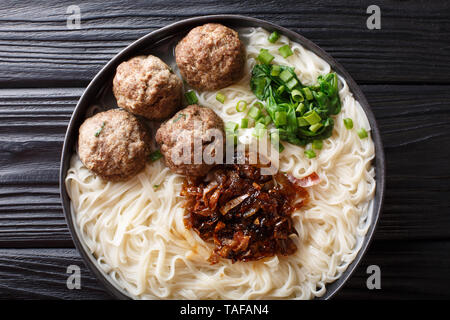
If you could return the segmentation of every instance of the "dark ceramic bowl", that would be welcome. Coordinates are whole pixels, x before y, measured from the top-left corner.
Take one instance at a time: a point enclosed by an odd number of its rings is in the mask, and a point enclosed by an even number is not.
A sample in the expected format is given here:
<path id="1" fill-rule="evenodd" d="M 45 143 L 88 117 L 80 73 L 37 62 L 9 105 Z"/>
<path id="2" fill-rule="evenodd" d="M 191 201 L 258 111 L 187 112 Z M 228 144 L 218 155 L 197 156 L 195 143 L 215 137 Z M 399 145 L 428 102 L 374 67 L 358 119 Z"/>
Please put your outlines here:
<path id="1" fill-rule="evenodd" d="M 84 120 L 86 111 L 91 104 L 100 102 L 114 107 L 115 101 L 111 93 L 111 84 L 116 68 L 121 62 L 139 54 L 155 54 L 170 64 L 174 64 L 173 49 L 176 43 L 193 27 L 210 22 L 217 22 L 233 28 L 248 27 L 261 27 L 269 31 L 275 30 L 288 37 L 293 41 L 299 43 L 329 63 L 336 72 L 345 79 L 353 95 L 359 102 L 367 115 L 372 131 L 372 138 L 375 144 L 376 192 L 373 202 L 370 228 L 365 236 L 360 250 L 354 260 L 338 280 L 327 285 L 327 293 L 319 299 L 329 299 L 342 287 L 358 265 L 366 251 L 373 236 L 382 207 L 385 184 L 385 162 L 383 149 L 379 131 L 375 118 L 364 95 L 355 82 L 342 66 L 324 51 L 312 42 L 298 34 L 280 26 L 258 19 L 235 15 L 215 15 L 188 19 L 170 25 L 150 33 L 131 44 L 114 57 L 93 79 L 81 97 L 74 111 L 68 127 L 63 148 L 60 171 L 60 188 L 63 207 L 66 219 L 75 244 L 77 248 L 87 265 L 115 298 L 126 299 L 132 298 L 125 291 L 112 282 L 106 274 L 98 267 L 95 259 L 80 239 L 80 234 L 75 225 L 74 218 L 69 198 L 64 183 L 67 171 L 70 165 L 70 160 L 75 150 L 79 127 Z"/>

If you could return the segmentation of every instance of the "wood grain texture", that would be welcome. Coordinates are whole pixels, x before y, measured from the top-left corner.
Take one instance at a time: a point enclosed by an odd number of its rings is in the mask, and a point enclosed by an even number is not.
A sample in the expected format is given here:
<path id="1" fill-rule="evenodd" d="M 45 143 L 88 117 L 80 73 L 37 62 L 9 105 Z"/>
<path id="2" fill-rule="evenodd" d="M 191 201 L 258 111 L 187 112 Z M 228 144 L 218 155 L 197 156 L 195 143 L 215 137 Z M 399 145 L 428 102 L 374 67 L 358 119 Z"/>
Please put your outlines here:
<path id="1" fill-rule="evenodd" d="M 450 239 L 450 216 L 448 210 L 450 206 L 450 182 L 448 168 L 450 150 L 442 147 L 450 143 L 450 109 L 447 103 L 450 99 L 450 86 L 363 85 L 362 89 L 365 93 L 377 118 L 385 146 L 388 176 L 385 205 L 375 239 Z M 36 89 L 0 89 L 0 194 L 0 247 L 30 247 L 43 246 L 58 247 L 73 246 L 62 212 L 59 195 L 58 182 L 60 154 L 66 128 L 75 104 L 84 89 L 78 88 L 66 88 Z"/>
<path id="2" fill-rule="evenodd" d="M 315 42 L 340 62 L 359 83 L 450 83 L 450 57 L 448 53 L 450 33 L 450 3 L 446 1 L 433 2 L 433 6 L 424 0 L 404 1 L 376 1 L 381 9 L 381 30 L 367 30 L 366 21 L 369 16 L 365 11 L 372 1 L 331 2 L 327 1 L 266 1 L 263 6 L 259 0 L 243 1 L 175 1 L 171 0 L 147 1 L 109 1 L 107 6 L 101 1 L 83 2 L 78 4 L 81 10 L 81 30 L 71 30 L 67 28 L 67 8 L 73 1 L 50 1 L 43 2 L 3 0 L 0 11 L 0 87 L 73 86 L 85 86 L 109 59 L 132 42 L 156 29 L 189 17 L 218 14 L 241 14 L 266 20 L 290 28 Z"/>
<path id="3" fill-rule="evenodd" d="M 0 249 L 0 299 L 64 299 L 68 300 L 79 299 L 107 299 L 111 298 L 95 277 L 87 268 L 84 264 L 82 259 L 75 249 Z M 67 287 L 67 280 L 71 273 L 67 273 L 67 269 L 71 264 L 80 267 L 81 281 L 81 290 L 74 289 L 70 291 Z"/>
<path id="4" fill-rule="evenodd" d="M 448 253 L 450 249 L 450 242 L 437 241 L 432 243 L 436 254 L 429 256 L 429 242 L 417 241 L 406 242 L 402 241 L 378 241 L 372 245 L 367 254 L 353 276 L 336 296 L 337 299 L 382 299 L 397 298 L 411 299 L 418 298 L 437 299 L 448 298 L 448 291 L 450 260 Z M 76 249 L 0 249 L 0 299 L 110 299 L 109 294 L 105 292 L 103 287 L 85 266 Z M 368 290 L 366 284 L 368 275 L 366 272 L 368 265 L 377 264 L 381 270 L 381 290 Z M 66 282 L 68 277 L 67 270 L 68 265 L 78 265 L 81 269 L 81 290 L 67 290 Z"/>

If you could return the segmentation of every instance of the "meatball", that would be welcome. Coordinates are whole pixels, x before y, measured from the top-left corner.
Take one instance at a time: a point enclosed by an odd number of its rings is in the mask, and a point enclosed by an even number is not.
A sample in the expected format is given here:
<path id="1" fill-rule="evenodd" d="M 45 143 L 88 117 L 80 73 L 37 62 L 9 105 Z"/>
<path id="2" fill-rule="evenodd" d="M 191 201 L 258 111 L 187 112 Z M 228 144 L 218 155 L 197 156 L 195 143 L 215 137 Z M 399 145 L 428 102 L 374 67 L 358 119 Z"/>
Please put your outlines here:
<path id="1" fill-rule="evenodd" d="M 78 152 L 80 159 L 89 170 L 106 180 L 113 181 L 117 181 L 126 180 L 143 169 L 150 152 L 149 146 L 150 140 L 146 129 L 135 116 L 126 111 L 118 109 L 111 110 L 99 113 L 85 120 L 79 129 Z"/>
<path id="2" fill-rule="evenodd" d="M 188 84 L 197 89 L 210 91 L 220 89 L 230 85 L 240 79 L 243 73 L 244 65 L 244 46 L 241 42 L 237 32 L 220 24 L 209 23 L 193 29 L 178 43 L 175 50 L 176 62 L 182 76 L 184 77 Z"/>
<path id="3" fill-rule="evenodd" d="M 156 133 L 156 142 L 161 145 L 161 152 L 164 156 L 166 165 L 173 171 L 177 173 L 189 176 L 203 176 L 217 163 L 222 163 L 223 159 L 224 127 L 223 120 L 212 110 L 208 108 L 195 105 L 190 105 L 177 113 L 160 127 Z"/>
<path id="4" fill-rule="evenodd" d="M 115 76 L 113 80 L 113 92 L 116 98 L 118 106 L 127 110 L 134 114 L 139 115 L 151 120 L 162 120 L 172 116 L 180 106 L 182 97 L 182 82 L 180 78 L 172 72 L 170 68 L 161 60 L 154 56 L 150 55 L 148 56 L 138 56 L 120 64 L 117 68 Z"/>

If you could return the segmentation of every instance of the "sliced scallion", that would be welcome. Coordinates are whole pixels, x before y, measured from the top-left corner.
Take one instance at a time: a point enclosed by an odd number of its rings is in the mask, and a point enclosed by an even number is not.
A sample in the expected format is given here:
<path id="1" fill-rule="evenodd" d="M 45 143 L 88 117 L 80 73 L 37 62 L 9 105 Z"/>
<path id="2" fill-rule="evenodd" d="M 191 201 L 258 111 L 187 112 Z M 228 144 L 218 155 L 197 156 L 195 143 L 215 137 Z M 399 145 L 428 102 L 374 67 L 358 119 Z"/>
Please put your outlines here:
<path id="1" fill-rule="evenodd" d="M 276 148 L 278 148 L 278 152 L 280 153 L 284 150 L 284 146 L 280 143 L 280 139 L 279 132 L 278 130 L 275 130 L 271 132 L 270 136 L 271 140 L 271 144 Z"/>
<path id="2" fill-rule="evenodd" d="M 280 73 L 280 76 L 279 76 L 282 81 L 287 82 L 291 79 L 293 78 L 293 74 L 287 69 L 286 69 Z"/>
<path id="3" fill-rule="evenodd" d="M 105 124 L 105 121 L 103 121 L 102 125 L 98 131 L 96 132 L 95 133 L 95 137 L 98 137 L 104 128 Z"/>
<path id="4" fill-rule="evenodd" d="M 304 98 L 302 94 L 299 90 L 295 89 L 293 91 L 292 89 L 291 95 L 294 101 L 299 102 L 305 101 L 304 100 Z"/>
<path id="5" fill-rule="evenodd" d="M 263 109 L 264 107 L 264 106 L 261 102 L 257 101 L 252 105 L 260 109 Z"/>
<path id="6" fill-rule="evenodd" d="M 149 155 L 150 162 L 151 161 L 153 162 L 158 160 L 163 157 L 162 152 L 161 154 L 160 150 L 157 150 L 153 152 Z"/>
<path id="7" fill-rule="evenodd" d="M 368 135 L 367 131 L 363 128 L 361 128 L 361 129 L 357 131 L 357 133 L 360 139 L 364 139 L 368 137 Z"/>
<path id="8" fill-rule="evenodd" d="M 287 82 L 286 85 L 291 91 L 298 83 L 298 81 L 294 78 L 293 78 Z"/>
<path id="9" fill-rule="evenodd" d="M 342 121 L 344 122 L 344 126 L 349 130 L 353 128 L 353 122 L 351 118 L 346 118 Z"/>
<path id="10" fill-rule="evenodd" d="M 278 65 L 273 65 L 271 71 L 271 76 L 279 76 L 279 75 L 281 71 L 281 67 Z"/>
<path id="11" fill-rule="evenodd" d="M 216 100 L 223 104 L 224 103 L 226 98 L 225 95 L 221 94 L 223 93 L 218 92 L 216 95 Z"/>
<path id="12" fill-rule="evenodd" d="M 238 102 L 236 106 L 236 110 L 239 112 L 242 112 L 246 110 L 247 106 L 247 102 L 243 100 L 242 100 L 238 101 Z"/>
<path id="13" fill-rule="evenodd" d="M 307 149 L 309 150 L 305 150 L 304 153 L 307 158 L 311 159 L 316 157 L 316 153 L 311 149 Z"/>
<path id="14" fill-rule="evenodd" d="M 277 95 L 281 95 L 285 90 L 285 86 L 283 85 L 282 85 L 278 87 L 276 91 Z"/>
<path id="15" fill-rule="evenodd" d="M 305 104 L 303 103 L 301 103 L 297 106 L 296 111 L 298 112 L 302 115 L 306 112 L 307 108 Z"/>
<path id="16" fill-rule="evenodd" d="M 246 118 L 242 118 L 241 121 L 241 128 L 248 128 L 249 120 Z"/>
<path id="17" fill-rule="evenodd" d="M 238 128 L 238 124 L 234 122 L 230 121 L 225 124 L 225 131 L 227 132 L 234 133 Z"/>
<path id="18" fill-rule="evenodd" d="M 318 123 L 311 125 L 309 128 L 310 131 L 316 133 L 314 132 L 318 132 L 316 131 L 319 130 L 323 125 L 322 123 L 318 122 Z"/>
<path id="19" fill-rule="evenodd" d="M 228 141 L 232 140 L 234 145 L 236 145 L 238 140 L 238 137 L 236 133 L 233 133 L 227 132 L 226 136 L 227 144 L 228 146 Z"/>
<path id="20" fill-rule="evenodd" d="M 186 91 L 185 96 L 187 101 L 189 105 L 196 104 L 198 101 L 198 99 L 195 92 L 191 90 L 187 92 Z"/>
<path id="21" fill-rule="evenodd" d="M 321 121 L 321 117 L 313 110 L 308 112 L 304 115 L 304 119 L 311 125 L 313 125 Z"/>
<path id="22" fill-rule="evenodd" d="M 252 106 L 249 111 L 248 114 L 248 116 L 256 120 L 257 119 L 262 115 L 261 111 L 258 107 L 254 106 Z"/>
<path id="23" fill-rule="evenodd" d="M 292 55 L 293 55 L 293 53 L 290 47 L 288 46 L 290 45 L 285 45 L 281 47 L 278 50 L 283 57 L 284 58 L 286 58 Z"/>
<path id="24" fill-rule="evenodd" d="M 269 53 L 267 49 L 261 49 L 259 54 L 257 58 L 261 63 L 266 64 L 270 64 L 270 63 L 274 58 L 274 56 Z"/>
<path id="25" fill-rule="evenodd" d="M 272 32 L 268 38 L 268 41 L 272 43 L 274 43 L 278 40 L 280 36 L 278 32 L 277 31 L 273 31 L 275 32 Z"/>
<path id="26" fill-rule="evenodd" d="M 311 125 L 302 117 L 298 117 L 297 119 L 298 125 L 299 127 L 303 127 Z"/>
<path id="27" fill-rule="evenodd" d="M 322 140 L 313 140 L 312 145 L 313 148 L 319 150 L 323 148 L 323 144 Z"/>
<path id="28" fill-rule="evenodd" d="M 275 116 L 274 121 L 275 125 L 279 126 L 287 124 L 287 113 L 284 111 L 275 112 Z"/>
<path id="29" fill-rule="evenodd" d="M 175 123 L 181 119 L 182 118 L 186 118 L 186 114 L 181 113 L 177 116 L 178 117 L 171 122 Z"/>
<path id="30" fill-rule="evenodd" d="M 266 127 L 263 123 L 259 122 L 257 122 L 254 129 L 253 135 L 259 138 L 263 136 L 264 135 L 266 131 Z"/>
<path id="31" fill-rule="evenodd" d="M 302 89 L 305 96 L 307 100 L 312 100 L 313 98 L 313 96 L 309 88 L 307 87 L 305 87 Z"/>

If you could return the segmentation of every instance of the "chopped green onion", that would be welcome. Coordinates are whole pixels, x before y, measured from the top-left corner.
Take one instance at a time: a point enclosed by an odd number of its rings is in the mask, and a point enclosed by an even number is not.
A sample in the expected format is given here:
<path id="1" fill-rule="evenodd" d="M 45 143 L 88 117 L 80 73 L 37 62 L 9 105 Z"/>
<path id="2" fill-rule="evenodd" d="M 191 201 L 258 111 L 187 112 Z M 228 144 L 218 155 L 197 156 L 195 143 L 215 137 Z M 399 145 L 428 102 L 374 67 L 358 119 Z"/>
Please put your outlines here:
<path id="1" fill-rule="evenodd" d="M 303 90 L 303 94 L 304 93 L 307 100 L 313 100 L 313 96 L 309 88 L 307 87 L 305 87 L 301 90 Z"/>
<path id="2" fill-rule="evenodd" d="M 226 136 L 226 140 L 228 141 L 232 139 L 233 139 L 233 144 L 236 145 L 238 140 L 238 137 L 236 133 L 233 133 L 227 132 Z"/>
<path id="3" fill-rule="evenodd" d="M 105 125 L 105 121 L 103 121 L 101 128 L 95 133 L 95 137 L 98 137 L 102 131 Z"/>
<path id="4" fill-rule="evenodd" d="M 275 112 L 275 114 L 274 123 L 278 126 L 287 124 L 287 113 L 283 111 L 279 111 L 281 112 Z"/>
<path id="5" fill-rule="evenodd" d="M 261 102 L 257 101 L 252 105 L 260 109 L 263 109 L 264 107 L 264 106 Z"/>
<path id="6" fill-rule="evenodd" d="M 313 125 L 321 121 L 321 117 L 313 110 L 308 112 L 304 115 L 304 119 L 311 125 Z"/>
<path id="7" fill-rule="evenodd" d="M 234 122 L 230 121 L 225 124 L 225 131 L 227 132 L 234 133 L 238 128 L 238 124 Z"/>
<path id="8" fill-rule="evenodd" d="M 266 129 L 266 127 L 263 123 L 259 122 L 257 122 L 255 126 L 256 129 Z"/>
<path id="9" fill-rule="evenodd" d="M 305 101 L 304 100 L 304 98 L 302 94 L 299 90 L 295 89 L 294 89 L 291 94 L 292 97 L 294 101 L 299 102 Z"/>
<path id="10" fill-rule="evenodd" d="M 310 125 L 303 117 L 299 117 L 297 118 L 298 126 L 301 127 L 308 126 Z"/>
<path id="11" fill-rule="evenodd" d="M 246 118 L 242 118 L 241 121 L 241 128 L 248 128 L 249 120 Z"/>
<path id="12" fill-rule="evenodd" d="M 154 185 L 153 186 L 153 187 L 155 190 L 159 188 L 160 185 L 156 184 Z"/>
<path id="13" fill-rule="evenodd" d="M 287 82 L 286 85 L 291 91 L 298 83 L 298 81 L 294 78 L 293 78 Z"/>
<path id="14" fill-rule="evenodd" d="M 261 123 L 264 124 L 264 115 L 262 114 L 260 118 L 259 116 L 258 120 L 257 118 L 255 124 L 257 123 Z"/>
<path id="15" fill-rule="evenodd" d="M 238 102 L 236 106 L 236 110 L 239 112 L 242 112 L 246 110 L 247 106 L 247 102 L 243 100 L 242 100 L 238 101 Z"/>
<path id="16" fill-rule="evenodd" d="M 226 98 L 225 95 L 221 94 L 223 93 L 218 92 L 216 95 L 216 100 L 223 104 L 224 103 Z"/>
<path id="17" fill-rule="evenodd" d="M 301 141 L 298 137 L 292 135 L 288 135 L 287 137 L 287 141 L 291 143 L 292 144 L 297 145 L 301 145 L 302 142 Z"/>
<path id="18" fill-rule="evenodd" d="M 259 54 L 257 58 L 258 60 L 264 64 L 270 64 L 270 63 L 274 58 L 274 56 L 269 53 L 267 49 L 261 49 Z"/>
<path id="19" fill-rule="evenodd" d="M 153 152 L 149 155 L 149 159 L 153 162 L 158 160 L 163 157 L 162 152 L 161 154 L 160 150 L 157 150 Z"/>
<path id="20" fill-rule="evenodd" d="M 284 150 L 284 146 L 280 143 L 280 139 L 279 132 L 278 130 L 273 130 L 275 131 L 272 131 L 270 136 L 271 140 L 271 144 L 275 147 L 278 148 L 278 152 L 280 153 Z"/>
<path id="21" fill-rule="evenodd" d="M 313 95 L 315 99 L 318 103 L 320 107 L 325 107 L 327 99 L 326 95 L 322 92 L 317 92 L 313 91 Z"/>
<path id="22" fill-rule="evenodd" d="M 316 157 L 316 153 L 311 149 L 307 150 L 305 150 L 304 153 L 307 158 L 311 159 Z"/>
<path id="23" fill-rule="evenodd" d="M 264 122 L 263 122 L 266 126 L 270 124 L 272 121 L 271 117 L 269 116 L 271 115 L 268 115 L 264 117 Z"/>
<path id="24" fill-rule="evenodd" d="M 278 65 L 273 65 L 271 71 L 271 76 L 279 76 L 279 75 L 281 71 L 281 67 Z"/>
<path id="25" fill-rule="evenodd" d="M 357 133 L 360 139 L 364 139 L 368 137 L 368 135 L 367 131 L 363 128 L 361 128 L 361 129 L 357 131 Z"/>
<path id="26" fill-rule="evenodd" d="M 306 112 L 307 108 L 304 103 L 300 103 L 297 107 L 296 111 L 300 113 L 302 115 Z"/>
<path id="27" fill-rule="evenodd" d="M 198 99 L 195 92 L 192 90 L 189 91 L 184 94 L 189 105 L 196 104 L 198 101 Z"/>
<path id="28" fill-rule="evenodd" d="M 343 121 L 346 128 L 349 130 L 353 128 L 353 122 L 351 118 L 345 118 Z"/>
<path id="29" fill-rule="evenodd" d="M 279 76 L 282 81 L 287 82 L 291 79 L 293 78 L 293 74 L 287 69 L 285 69 L 285 70 L 281 72 Z"/>
<path id="30" fill-rule="evenodd" d="M 275 31 L 271 33 L 268 39 L 269 42 L 274 43 L 278 40 L 280 36 L 278 32 L 276 31 Z"/>
<path id="31" fill-rule="evenodd" d="M 286 58 L 292 55 L 293 55 L 293 53 L 289 46 L 289 44 L 288 46 L 287 44 L 283 46 L 278 49 L 278 50 L 283 57 L 284 58 Z"/>
<path id="32" fill-rule="evenodd" d="M 256 120 L 257 119 L 262 115 L 261 110 L 258 108 L 254 106 L 252 106 L 249 111 L 248 114 L 248 116 Z"/>
<path id="33" fill-rule="evenodd" d="M 257 122 L 254 130 L 253 135 L 259 138 L 260 137 L 261 137 L 265 134 L 266 128 L 266 127 L 263 123 Z"/>
<path id="34" fill-rule="evenodd" d="M 285 91 L 285 87 L 286 86 L 282 85 L 278 87 L 276 91 L 277 96 L 278 95 L 280 95 Z"/>
<path id="35" fill-rule="evenodd" d="M 186 115 L 182 113 L 180 113 L 177 118 L 172 121 L 174 123 L 175 123 L 181 119 L 182 117 L 186 118 Z"/>
<path id="36" fill-rule="evenodd" d="M 323 144 L 322 140 L 313 140 L 312 145 L 313 148 L 319 150 L 323 148 Z"/>
<path id="37" fill-rule="evenodd" d="M 310 131 L 315 133 L 318 129 L 320 129 L 323 125 L 322 123 L 318 122 L 318 123 L 311 125 L 309 128 Z"/>

